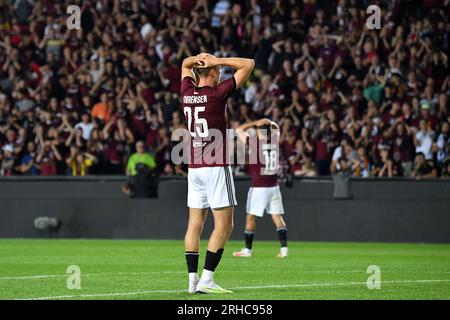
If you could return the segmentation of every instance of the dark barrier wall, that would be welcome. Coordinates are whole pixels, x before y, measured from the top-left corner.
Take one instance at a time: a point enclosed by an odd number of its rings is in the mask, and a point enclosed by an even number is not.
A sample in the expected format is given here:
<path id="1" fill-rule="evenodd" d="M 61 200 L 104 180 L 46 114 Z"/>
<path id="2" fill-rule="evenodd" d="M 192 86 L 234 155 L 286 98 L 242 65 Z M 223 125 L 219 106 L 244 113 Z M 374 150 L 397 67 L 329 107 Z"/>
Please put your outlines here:
<path id="1" fill-rule="evenodd" d="M 159 188 L 160 199 L 129 199 L 120 191 L 125 178 L 119 177 L 52 178 L 43 179 L 18 178 L 5 177 L 0 179 L 0 237 L 28 237 L 43 238 L 51 236 L 57 238 L 122 238 L 183 239 L 187 221 L 186 197 L 187 181 L 182 179 L 161 180 Z M 450 243 L 450 181 L 372 180 L 352 180 L 353 200 L 333 200 L 333 183 L 331 179 L 296 179 L 292 188 L 282 187 L 282 191 L 290 239 L 314 241 L 377 241 L 400 242 L 433 242 Z M 238 206 L 235 213 L 235 228 L 232 239 L 241 239 L 244 227 L 246 194 L 249 186 L 249 179 L 238 179 L 236 183 Z M 62 222 L 61 230 L 52 234 L 34 229 L 33 220 L 40 216 L 51 216 L 59 218 Z M 257 239 L 276 239 L 276 234 L 269 215 L 258 220 Z M 212 229 L 210 216 L 204 231 L 204 239 Z"/>

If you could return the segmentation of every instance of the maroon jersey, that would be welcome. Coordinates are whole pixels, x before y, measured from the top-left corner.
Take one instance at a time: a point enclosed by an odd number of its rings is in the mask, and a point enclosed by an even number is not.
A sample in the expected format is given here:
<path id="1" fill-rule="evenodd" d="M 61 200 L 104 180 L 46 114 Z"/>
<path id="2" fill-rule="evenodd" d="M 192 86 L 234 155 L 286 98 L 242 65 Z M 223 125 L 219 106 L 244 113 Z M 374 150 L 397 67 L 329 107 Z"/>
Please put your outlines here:
<path id="1" fill-rule="evenodd" d="M 270 143 L 266 140 L 257 139 L 258 149 L 258 153 L 257 158 L 250 155 L 249 158 L 249 173 L 252 179 L 252 187 L 273 187 L 278 186 L 278 179 L 277 175 L 278 169 L 278 156 L 279 149 L 277 145 Z M 257 160 L 255 164 L 254 162 L 255 158 Z"/>
<path id="2" fill-rule="evenodd" d="M 191 135 L 189 168 L 225 166 L 229 164 L 228 155 L 226 145 L 226 131 L 227 127 L 226 104 L 228 98 L 236 90 L 236 85 L 234 76 L 222 82 L 216 87 L 205 86 L 201 87 L 196 86 L 192 77 L 186 77 L 182 79 L 181 88 L 181 95 L 183 110 L 185 116 L 188 129 Z"/>

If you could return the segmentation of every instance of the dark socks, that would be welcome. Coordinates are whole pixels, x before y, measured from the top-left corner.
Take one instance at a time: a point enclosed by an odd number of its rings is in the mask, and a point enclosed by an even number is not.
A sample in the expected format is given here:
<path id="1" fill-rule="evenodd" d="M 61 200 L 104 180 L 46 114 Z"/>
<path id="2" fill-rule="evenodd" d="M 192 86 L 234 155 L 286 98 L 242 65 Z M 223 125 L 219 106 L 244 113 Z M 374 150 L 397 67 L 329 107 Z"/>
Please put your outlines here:
<path id="1" fill-rule="evenodd" d="M 209 251 L 206 252 L 205 264 L 204 269 L 207 270 L 214 272 L 221 259 L 224 249 L 219 249 L 216 253 Z"/>
<path id="2" fill-rule="evenodd" d="M 192 252 L 188 251 L 190 252 L 185 252 L 186 261 L 188 269 L 188 273 L 197 273 L 199 257 L 199 253 L 197 252 Z"/>
<path id="3" fill-rule="evenodd" d="M 287 247 L 287 231 L 286 227 L 280 227 L 282 228 L 277 228 L 277 231 L 281 246 L 282 247 Z"/>
<path id="4" fill-rule="evenodd" d="M 252 249 L 252 245 L 255 232 L 253 231 L 247 230 L 246 229 L 244 233 L 245 239 L 245 245 L 247 249 Z"/>

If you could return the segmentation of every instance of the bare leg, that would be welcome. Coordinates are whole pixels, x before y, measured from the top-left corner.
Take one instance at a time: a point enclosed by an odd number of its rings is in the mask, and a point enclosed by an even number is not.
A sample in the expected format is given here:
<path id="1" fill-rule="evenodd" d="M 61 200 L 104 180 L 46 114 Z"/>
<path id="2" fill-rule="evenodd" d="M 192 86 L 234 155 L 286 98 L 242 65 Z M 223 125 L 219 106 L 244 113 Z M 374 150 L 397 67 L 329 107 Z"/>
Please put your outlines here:
<path id="1" fill-rule="evenodd" d="M 253 231 L 253 233 L 256 229 L 256 216 L 251 214 L 247 214 L 246 219 L 246 223 L 245 230 L 248 231 Z"/>
<path id="2" fill-rule="evenodd" d="M 272 214 L 272 219 L 277 229 L 282 228 L 286 228 L 286 224 L 281 214 Z"/>
<path id="3" fill-rule="evenodd" d="M 204 222 L 206 221 L 207 213 L 207 209 L 201 209 L 189 208 L 189 221 L 187 231 L 185 237 L 185 252 L 198 252 L 200 244 L 200 238 L 203 228 Z"/>
<path id="4" fill-rule="evenodd" d="M 217 209 L 213 209 L 214 225 L 214 229 L 210 237 L 208 245 L 208 251 L 216 253 L 219 249 L 223 249 L 234 227 L 233 222 L 233 217 L 234 207 L 230 206 L 232 207 L 228 207 Z"/>

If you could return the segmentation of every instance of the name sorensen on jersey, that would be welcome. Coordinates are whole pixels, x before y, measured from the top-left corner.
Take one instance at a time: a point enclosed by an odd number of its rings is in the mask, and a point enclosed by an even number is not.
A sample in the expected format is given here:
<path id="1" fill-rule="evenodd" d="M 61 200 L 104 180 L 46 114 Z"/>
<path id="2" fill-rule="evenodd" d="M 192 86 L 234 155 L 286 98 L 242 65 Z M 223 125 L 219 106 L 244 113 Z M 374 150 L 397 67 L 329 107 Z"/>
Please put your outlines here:
<path id="1" fill-rule="evenodd" d="M 183 96 L 183 103 L 188 104 L 206 103 L 208 102 L 207 99 L 207 95 L 203 95 L 199 96 Z"/>

